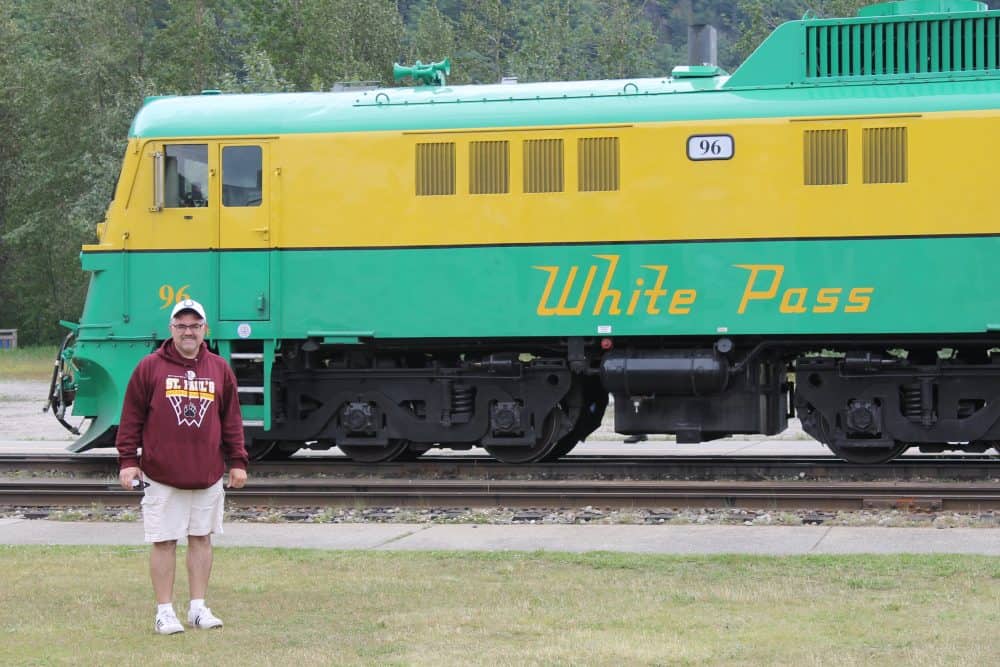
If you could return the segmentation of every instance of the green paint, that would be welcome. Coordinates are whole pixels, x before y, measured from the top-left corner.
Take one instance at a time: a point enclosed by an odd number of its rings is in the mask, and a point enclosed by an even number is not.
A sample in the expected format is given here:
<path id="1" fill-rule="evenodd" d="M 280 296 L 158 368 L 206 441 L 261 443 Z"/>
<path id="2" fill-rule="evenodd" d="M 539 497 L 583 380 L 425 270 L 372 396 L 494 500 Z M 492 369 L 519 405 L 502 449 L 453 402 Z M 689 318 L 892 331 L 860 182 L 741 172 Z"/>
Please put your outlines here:
<path id="1" fill-rule="evenodd" d="M 710 77 L 727 76 L 728 72 L 716 65 L 680 65 L 673 68 L 671 72 L 671 76 L 676 79 L 699 78 Z"/>
<path id="2" fill-rule="evenodd" d="M 679 334 L 712 336 L 722 326 L 732 334 L 936 333 L 985 331 L 988 322 L 1000 321 L 1000 296 L 992 288 L 1000 276 L 991 259 L 1000 253 L 1000 237 L 738 242 L 693 242 L 604 245 L 215 252 L 131 252 L 131 319 L 109 322 L 120 309 L 119 275 L 111 268 L 95 273 L 79 333 L 80 341 L 149 340 L 168 337 L 168 312 L 158 295 L 162 284 L 188 284 L 187 294 L 205 304 L 215 338 L 233 339 L 239 322 L 250 323 L 254 339 L 322 337 L 333 339 L 557 336 L 596 334 L 598 325 L 611 325 L 619 335 Z M 775 301 L 751 300 L 742 315 L 737 313 L 750 271 L 737 265 L 784 265 L 780 289 L 807 288 L 810 305 L 820 288 L 838 288 L 873 287 L 875 291 L 868 313 L 781 314 Z M 689 315 L 667 315 L 670 297 L 655 297 L 653 307 L 665 312 L 656 316 L 646 312 L 651 296 L 640 295 L 635 314 L 610 315 L 611 296 L 597 309 L 597 298 L 604 282 L 619 294 L 619 307 L 624 312 L 639 279 L 642 291 L 653 289 L 658 273 L 642 266 L 670 266 L 662 286 L 671 296 L 677 289 L 694 289 L 698 295 Z M 216 264 L 257 266 L 267 257 L 281 279 L 238 290 L 248 307 L 227 312 L 224 303 L 241 271 L 216 273 Z M 587 274 L 593 269 L 593 283 L 580 316 L 539 316 L 535 310 L 556 307 L 571 267 L 577 266 L 577 279 L 567 294 L 567 303 L 576 304 Z M 254 321 L 253 295 L 265 288 L 272 297 L 269 320 Z M 85 267 L 119 265 L 118 253 L 85 253 Z M 539 303 L 550 275 L 556 275 L 548 303 Z M 597 255 L 619 257 L 609 278 L 611 263 Z M 955 275 L 969 277 L 957 285 Z M 756 290 L 765 285 L 762 273 Z"/>
<path id="3" fill-rule="evenodd" d="M 313 337 L 348 345 L 369 338 L 467 338 L 684 335 L 713 339 L 719 336 L 813 334 L 984 334 L 1000 320 L 1000 267 L 991 259 L 1000 254 L 1000 238 L 985 237 L 650 244 L 248 252 L 130 253 L 131 302 L 123 309 L 119 253 L 84 253 L 84 267 L 95 272 L 74 351 L 79 391 L 73 414 L 100 417 L 101 426 L 116 424 L 124 388 L 135 364 L 168 334 L 168 311 L 158 296 L 162 284 L 188 284 L 187 293 L 207 306 L 211 340 L 227 355 L 240 324 L 250 325 L 249 339 L 264 342 L 265 355 L 273 355 L 276 341 Z M 258 266 L 264 256 L 272 267 L 270 320 L 220 319 L 220 293 L 224 304 L 232 278 L 216 270 L 221 263 Z M 738 265 L 780 265 L 785 268 L 773 298 L 750 299 L 743 314 L 738 312 L 752 272 Z M 567 309 L 581 303 L 579 316 L 539 315 L 538 310 L 556 309 L 572 266 L 578 275 L 566 295 Z M 868 312 L 846 312 L 853 288 L 872 288 Z M 677 290 L 695 290 L 688 314 L 669 314 Z M 819 296 L 822 289 L 839 290 L 835 312 L 814 312 L 825 303 Z M 777 274 L 761 269 L 751 291 L 766 294 Z M 584 299 L 582 285 L 592 269 L 595 277 Z M 661 266 L 666 266 L 660 295 L 655 287 Z M 550 298 L 541 300 L 550 276 L 554 276 Z M 618 256 L 613 274 L 610 261 L 596 256 Z M 635 312 L 629 316 L 628 307 L 637 289 Z M 782 300 L 788 308 L 804 312 L 781 313 Z M 258 410 L 246 418 L 267 418 Z M 616 297 L 620 314 L 610 313 Z M 128 323 L 119 313 L 129 311 Z M 240 292 L 249 300 L 253 291 Z"/>
<path id="4" fill-rule="evenodd" d="M 451 69 L 450 58 L 446 58 L 442 61 L 424 64 L 419 59 L 411 66 L 406 66 L 395 63 L 393 67 L 394 81 L 399 81 L 406 78 L 412 78 L 426 86 L 444 86 L 446 82 L 446 76 L 450 75 Z"/>
<path id="5" fill-rule="evenodd" d="M 859 104 L 872 95 L 887 95 L 881 85 L 940 80 L 950 81 L 996 79 L 1000 74 L 995 45 L 985 37 L 987 27 L 994 26 L 1000 12 L 987 11 L 984 3 L 967 0 L 908 0 L 880 4 L 861 10 L 858 17 L 845 19 L 807 19 L 785 23 L 777 28 L 743 64 L 725 84 L 725 88 L 823 86 L 849 84 L 861 86 L 852 91 Z M 900 106 L 900 112 L 932 111 L 928 108 Z M 957 88 L 956 108 L 967 108 Z"/>
<path id="6" fill-rule="evenodd" d="M 885 2 L 864 7 L 858 10 L 858 17 L 880 17 L 919 14 L 965 12 L 983 12 L 988 10 L 987 3 L 976 0 L 899 0 L 891 2 Z"/>
<path id="7" fill-rule="evenodd" d="M 220 136 L 250 136 L 375 131 L 444 130 L 462 128 L 580 125 L 718 120 L 723 119 L 921 113 L 993 109 L 1000 106 L 1000 79 L 971 79 L 984 73 L 970 73 L 967 80 L 950 82 L 928 81 L 888 89 L 878 86 L 731 89 L 725 77 L 683 79 L 683 83 L 664 79 L 642 79 L 625 82 L 595 82 L 613 84 L 613 88 L 564 84 L 520 84 L 480 90 L 476 87 L 454 88 L 397 88 L 360 95 L 345 93 L 307 93 L 164 98 L 142 107 L 130 129 L 130 137 L 165 138 Z M 384 95 L 388 102 L 375 103 L 376 95 Z"/>

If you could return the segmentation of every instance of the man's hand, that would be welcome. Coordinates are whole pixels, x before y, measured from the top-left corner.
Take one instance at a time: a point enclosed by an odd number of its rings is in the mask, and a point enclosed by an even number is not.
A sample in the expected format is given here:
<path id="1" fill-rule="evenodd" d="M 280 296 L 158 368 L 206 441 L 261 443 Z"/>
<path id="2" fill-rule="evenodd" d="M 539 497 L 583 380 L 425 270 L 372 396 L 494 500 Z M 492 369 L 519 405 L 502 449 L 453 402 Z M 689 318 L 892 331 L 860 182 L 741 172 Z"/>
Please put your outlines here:
<path id="1" fill-rule="evenodd" d="M 119 476 L 120 484 L 125 490 L 133 490 L 132 484 L 133 480 L 141 480 L 141 470 L 137 467 L 128 467 L 120 470 Z"/>
<path id="2" fill-rule="evenodd" d="M 237 489 L 241 488 L 245 485 L 247 478 L 247 473 L 245 469 L 237 468 L 230 468 L 228 482 L 226 485 L 227 488 L 233 488 Z"/>

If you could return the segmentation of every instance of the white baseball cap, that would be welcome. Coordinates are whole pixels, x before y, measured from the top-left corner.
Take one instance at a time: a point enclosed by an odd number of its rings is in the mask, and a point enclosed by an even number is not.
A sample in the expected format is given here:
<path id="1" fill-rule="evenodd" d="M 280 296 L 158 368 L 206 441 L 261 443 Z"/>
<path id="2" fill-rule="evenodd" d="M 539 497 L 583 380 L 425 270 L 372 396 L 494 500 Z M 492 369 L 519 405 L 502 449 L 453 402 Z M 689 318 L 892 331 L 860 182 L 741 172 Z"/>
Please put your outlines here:
<path id="1" fill-rule="evenodd" d="M 191 299 L 187 299 L 177 303 L 171 311 L 171 319 L 172 319 L 184 311 L 191 311 L 199 317 L 200 319 L 205 320 L 206 316 L 203 306 L 197 301 Z"/>

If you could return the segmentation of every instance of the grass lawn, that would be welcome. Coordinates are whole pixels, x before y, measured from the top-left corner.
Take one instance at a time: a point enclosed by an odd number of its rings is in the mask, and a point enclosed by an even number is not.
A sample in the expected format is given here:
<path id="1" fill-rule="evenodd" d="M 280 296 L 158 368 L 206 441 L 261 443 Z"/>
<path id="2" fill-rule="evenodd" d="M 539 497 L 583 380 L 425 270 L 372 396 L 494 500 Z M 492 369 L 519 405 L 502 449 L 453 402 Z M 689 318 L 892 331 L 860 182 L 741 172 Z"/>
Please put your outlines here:
<path id="1" fill-rule="evenodd" d="M 52 374 L 53 364 L 57 350 L 56 346 L 37 346 L 35 347 L 27 347 L 10 350 L 6 349 L 0 350 L 0 380 L 49 380 Z"/>
<path id="2" fill-rule="evenodd" d="M 751 557 L 675 557 L 620 554 L 485 553 L 481 554 L 351 552 L 218 548 L 209 605 L 228 624 L 221 630 L 162 637 L 152 634 L 153 606 L 146 570 L 147 550 L 141 547 L 0 547 L 0 664 L 432 665 L 756 665 L 1000 665 L 1000 558 L 951 556 Z M 186 577 L 179 567 L 175 607 L 186 611 Z"/>

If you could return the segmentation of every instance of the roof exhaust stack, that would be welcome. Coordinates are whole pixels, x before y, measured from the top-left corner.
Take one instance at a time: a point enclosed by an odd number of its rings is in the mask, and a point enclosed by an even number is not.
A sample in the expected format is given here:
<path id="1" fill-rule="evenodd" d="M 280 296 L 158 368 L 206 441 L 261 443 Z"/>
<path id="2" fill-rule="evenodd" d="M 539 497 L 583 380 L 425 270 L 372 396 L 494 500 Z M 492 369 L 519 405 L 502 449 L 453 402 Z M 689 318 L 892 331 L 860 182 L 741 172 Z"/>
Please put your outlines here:
<path id="1" fill-rule="evenodd" d="M 718 65 L 718 44 L 717 31 L 712 25 L 702 24 L 688 26 L 688 65 Z"/>

